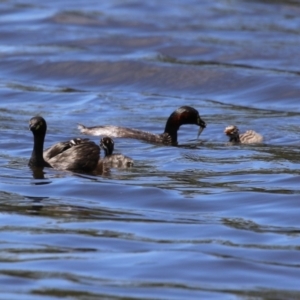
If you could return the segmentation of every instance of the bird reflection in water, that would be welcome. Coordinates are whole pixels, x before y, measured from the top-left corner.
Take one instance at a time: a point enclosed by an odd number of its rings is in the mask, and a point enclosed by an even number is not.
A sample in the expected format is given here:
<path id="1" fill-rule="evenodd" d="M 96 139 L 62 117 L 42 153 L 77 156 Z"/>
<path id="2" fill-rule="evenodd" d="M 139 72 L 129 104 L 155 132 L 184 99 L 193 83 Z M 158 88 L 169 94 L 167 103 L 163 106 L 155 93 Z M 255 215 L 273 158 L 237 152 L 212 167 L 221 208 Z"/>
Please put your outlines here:
<path id="1" fill-rule="evenodd" d="M 32 172 L 33 178 L 38 180 L 42 179 L 44 181 L 35 181 L 31 183 L 34 185 L 40 185 L 49 184 L 52 182 L 46 178 L 45 179 L 45 175 L 44 168 L 30 167 L 30 168 Z"/>

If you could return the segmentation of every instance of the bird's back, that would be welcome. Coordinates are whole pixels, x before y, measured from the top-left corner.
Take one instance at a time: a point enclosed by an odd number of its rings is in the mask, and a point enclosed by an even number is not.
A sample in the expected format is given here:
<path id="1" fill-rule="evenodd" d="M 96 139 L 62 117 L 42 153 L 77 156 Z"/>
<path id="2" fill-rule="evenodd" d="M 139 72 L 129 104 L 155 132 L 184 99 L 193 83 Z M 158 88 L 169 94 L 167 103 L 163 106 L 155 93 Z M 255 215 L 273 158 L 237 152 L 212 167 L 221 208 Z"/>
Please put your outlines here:
<path id="1" fill-rule="evenodd" d="M 48 162 L 51 166 L 57 169 L 61 169 L 65 170 L 91 172 L 96 168 L 98 161 L 100 157 L 100 147 L 93 142 L 88 140 L 70 147 L 50 158 Z M 58 148 L 63 145 L 58 145 L 57 148 Z M 55 152 L 55 149 L 52 150 Z"/>

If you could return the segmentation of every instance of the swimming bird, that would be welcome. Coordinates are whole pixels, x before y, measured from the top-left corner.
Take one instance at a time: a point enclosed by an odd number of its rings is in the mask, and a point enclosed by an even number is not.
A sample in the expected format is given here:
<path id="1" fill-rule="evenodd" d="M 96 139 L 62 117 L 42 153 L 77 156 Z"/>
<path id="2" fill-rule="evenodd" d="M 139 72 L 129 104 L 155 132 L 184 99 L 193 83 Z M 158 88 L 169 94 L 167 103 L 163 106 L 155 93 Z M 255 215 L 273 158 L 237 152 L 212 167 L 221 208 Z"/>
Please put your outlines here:
<path id="1" fill-rule="evenodd" d="M 112 138 L 108 137 L 103 137 L 100 142 L 100 146 L 104 151 L 105 155 L 102 161 L 104 165 L 109 165 L 113 167 L 129 167 L 133 166 L 133 160 L 129 157 L 125 156 L 121 154 L 113 154 L 114 148 L 114 142 Z"/>
<path id="2" fill-rule="evenodd" d="M 75 139 L 65 142 L 60 142 L 52 146 L 43 152 L 44 141 L 47 129 L 47 124 L 44 118 L 40 116 L 35 116 L 29 120 L 29 129 L 33 132 L 34 141 L 32 153 L 29 162 L 29 166 L 38 168 L 47 167 L 52 167 L 56 169 L 83 172 L 90 172 L 96 169 L 100 156 L 100 147 L 93 142 L 87 139 Z"/>
<path id="3" fill-rule="evenodd" d="M 81 132 L 81 133 L 98 136 L 109 136 L 113 138 L 130 138 L 142 140 L 151 143 L 170 145 L 176 146 L 178 143 L 177 138 L 177 134 L 179 129 L 181 125 L 188 124 L 193 124 L 199 126 L 198 137 L 206 126 L 206 124 L 200 116 L 198 111 L 192 107 L 188 106 L 182 106 L 173 112 L 169 117 L 166 123 L 164 132 L 161 134 L 155 134 L 137 129 L 128 128 L 109 125 L 103 126 L 87 127 L 81 124 L 78 124 L 78 128 Z"/>
<path id="4" fill-rule="evenodd" d="M 239 130 L 237 126 L 233 125 L 230 125 L 225 128 L 224 132 L 229 138 L 229 142 L 236 143 L 248 144 L 255 143 L 261 143 L 263 140 L 263 136 L 258 133 L 252 130 L 249 130 L 242 134 L 239 134 Z"/>

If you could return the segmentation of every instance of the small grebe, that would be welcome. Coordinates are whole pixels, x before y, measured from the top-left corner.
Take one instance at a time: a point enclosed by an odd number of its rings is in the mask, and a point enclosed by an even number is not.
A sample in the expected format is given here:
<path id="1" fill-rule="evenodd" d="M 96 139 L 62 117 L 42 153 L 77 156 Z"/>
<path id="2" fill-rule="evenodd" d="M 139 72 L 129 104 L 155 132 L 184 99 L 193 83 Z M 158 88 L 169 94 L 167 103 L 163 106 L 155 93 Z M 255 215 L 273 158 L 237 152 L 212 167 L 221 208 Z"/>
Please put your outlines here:
<path id="1" fill-rule="evenodd" d="M 155 143 L 169 145 L 177 145 L 177 133 L 181 125 L 188 124 L 193 124 L 199 126 L 198 137 L 206 126 L 206 124 L 201 118 L 198 111 L 192 107 L 188 106 L 182 106 L 172 113 L 168 119 L 166 123 L 165 129 L 164 133 L 160 134 L 155 134 L 136 129 L 107 125 L 109 126 L 104 126 L 86 127 L 83 125 L 79 124 L 78 128 L 81 132 L 81 133 L 98 136 L 109 136 L 115 138 L 121 137 L 124 138 L 132 138 L 142 140 L 151 143 Z"/>
<path id="2" fill-rule="evenodd" d="M 113 167 L 129 167 L 133 166 L 133 160 L 129 157 L 125 156 L 121 154 L 113 154 L 114 148 L 114 141 L 109 137 L 103 137 L 100 142 L 100 146 L 104 151 L 105 156 L 102 160 L 102 161 L 104 165 L 109 165 Z"/>
<path id="3" fill-rule="evenodd" d="M 29 161 L 29 166 L 38 168 L 47 167 L 52 167 L 56 169 L 65 170 L 88 172 L 95 170 L 100 156 L 100 147 L 93 142 L 87 139 L 76 139 L 65 142 L 61 142 L 54 145 L 48 149 L 43 153 L 43 148 L 47 127 L 46 121 L 41 116 L 37 116 L 30 119 L 29 124 L 29 129 L 33 132 L 34 142 L 33 149 L 31 157 Z"/>
<path id="4" fill-rule="evenodd" d="M 237 126 L 231 125 L 227 127 L 226 127 L 224 131 L 224 132 L 229 138 L 229 142 L 236 143 L 248 144 L 255 143 L 260 143 L 263 141 L 263 137 L 258 133 L 252 130 L 249 130 L 242 134 L 239 134 L 239 130 Z"/>

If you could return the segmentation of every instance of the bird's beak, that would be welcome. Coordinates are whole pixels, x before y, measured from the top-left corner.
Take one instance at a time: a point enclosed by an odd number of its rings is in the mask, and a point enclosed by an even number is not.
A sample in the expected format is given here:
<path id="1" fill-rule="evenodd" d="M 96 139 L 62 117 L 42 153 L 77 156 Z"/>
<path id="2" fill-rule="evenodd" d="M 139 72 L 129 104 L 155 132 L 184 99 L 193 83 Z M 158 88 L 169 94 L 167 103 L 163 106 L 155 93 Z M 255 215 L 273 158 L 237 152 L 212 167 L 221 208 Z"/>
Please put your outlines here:
<path id="1" fill-rule="evenodd" d="M 199 137 L 202 132 L 206 127 L 206 125 L 205 121 L 203 121 L 200 117 L 199 115 L 197 122 L 198 126 L 199 124 L 199 129 L 197 137 L 198 139 Z"/>

